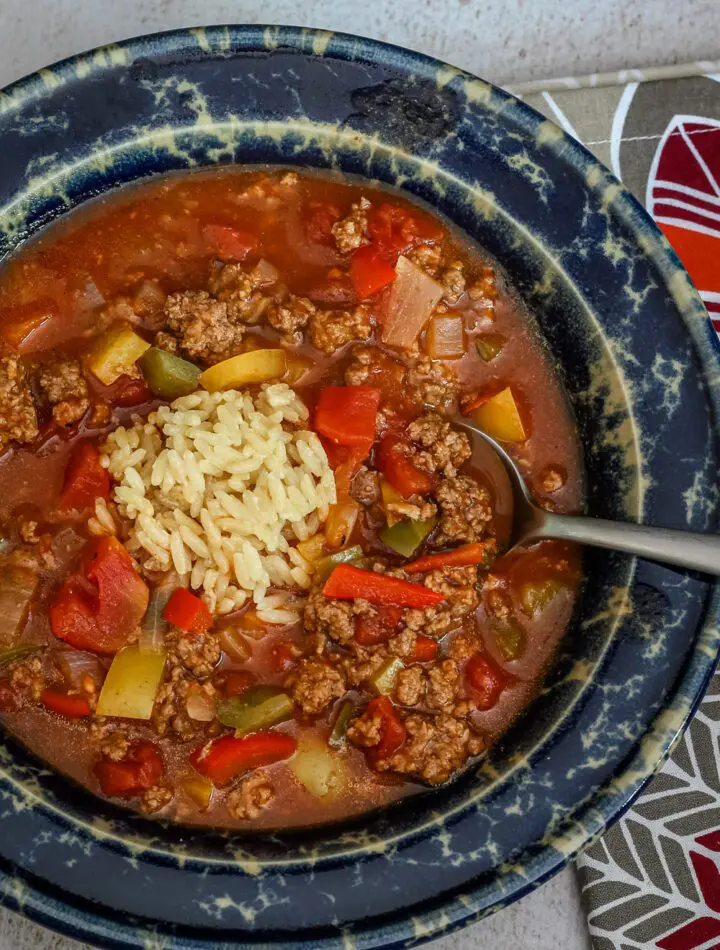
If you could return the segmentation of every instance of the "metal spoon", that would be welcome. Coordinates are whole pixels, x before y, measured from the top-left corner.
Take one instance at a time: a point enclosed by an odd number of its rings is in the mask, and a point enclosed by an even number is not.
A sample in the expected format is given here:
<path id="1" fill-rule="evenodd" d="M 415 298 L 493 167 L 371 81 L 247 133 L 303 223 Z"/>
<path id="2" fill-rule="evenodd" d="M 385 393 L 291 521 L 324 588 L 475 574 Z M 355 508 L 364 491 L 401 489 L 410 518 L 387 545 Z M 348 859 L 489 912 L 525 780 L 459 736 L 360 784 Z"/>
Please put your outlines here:
<path id="1" fill-rule="evenodd" d="M 492 448 L 502 463 L 512 491 L 513 509 L 508 549 L 544 539 L 567 540 L 636 555 L 653 560 L 720 576 L 720 536 L 638 525 L 573 515 L 564 515 L 545 511 L 533 501 L 519 469 L 504 448 L 492 438 L 470 423 L 463 421 L 462 426 L 480 438 Z"/>

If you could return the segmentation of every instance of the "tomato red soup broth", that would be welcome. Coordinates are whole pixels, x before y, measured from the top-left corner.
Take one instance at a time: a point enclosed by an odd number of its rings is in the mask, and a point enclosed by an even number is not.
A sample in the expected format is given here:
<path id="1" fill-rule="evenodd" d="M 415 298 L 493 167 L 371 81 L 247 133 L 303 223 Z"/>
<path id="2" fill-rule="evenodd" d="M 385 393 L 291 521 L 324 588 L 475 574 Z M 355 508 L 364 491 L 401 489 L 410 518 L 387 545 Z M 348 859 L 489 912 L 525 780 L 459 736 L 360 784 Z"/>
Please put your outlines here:
<path id="1" fill-rule="evenodd" d="M 252 828 L 306 825 L 356 814 L 450 779 L 497 740 L 533 696 L 571 616 L 579 575 L 577 551 L 554 542 L 502 557 L 510 509 L 490 457 L 455 424 L 467 417 L 502 441 L 519 462 L 538 501 L 558 511 L 578 510 L 581 491 L 577 437 L 562 389 L 528 315 L 495 263 L 423 209 L 390 192 L 354 180 L 278 171 L 230 169 L 171 177 L 124 189 L 73 213 L 19 251 L 0 271 L 0 711 L 4 726 L 41 757 L 94 792 L 131 808 L 185 822 Z M 216 462 L 218 443 L 232 470 Z"/>

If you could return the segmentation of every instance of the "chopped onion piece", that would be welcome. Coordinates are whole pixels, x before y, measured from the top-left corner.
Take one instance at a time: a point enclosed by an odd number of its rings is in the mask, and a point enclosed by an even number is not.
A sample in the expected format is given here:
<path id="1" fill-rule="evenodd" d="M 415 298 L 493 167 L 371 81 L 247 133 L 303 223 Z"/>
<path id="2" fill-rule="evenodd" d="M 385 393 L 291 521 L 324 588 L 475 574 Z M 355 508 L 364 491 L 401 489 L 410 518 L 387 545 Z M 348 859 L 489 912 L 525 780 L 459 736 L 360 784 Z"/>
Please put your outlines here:
<path id="1" fill-rule="evenodd" d="M 104 677 L 104 669 L 97 655 L 84 651 L 69 649 L 62 649 L 55 654 L 55 662 L 68 685 L 76 688 L 81 686 L 84 678 L 88 676 L 98 685 Z"/>
<path id="2" fill-rule="evenodd" d="M 406 257 L 400 255 L 396 268 L 396 278 L 392 285 L 386 304 L 382 335 L 382 341 L 388 345 L 401 348 L 411 347 L 433 312 L 443 294 L 442 286 Z"/>
<path id="3" fill-rule="evenodd" d="M 240 630 L 234 627 L 225 627 L 219 631 L 218 638 L 221 648 L 233 661 L 241 663 L 246 661 L 250 657 L 251 653 L 249 646 Z"/>
<path id="4" fill-rule="evenodd" d="M 27 567 L 4 567 L 0 573 L 0 645 L 12 645 L 18 639 L 26 622 L 31 602 L 38 585 L 38 575 Z"/>
<path id="5" fill-rule="evenodd" d="M 147 611 L 141 625 L 141 630 L 138 642 L 138 646 L 141 653 L 156 653 L 164 648 L 164 640 L 165 634 L 169 628 L 169 624 L 163 619 L 163 612 L 172 594 L 178 587 L 187 586 L 187 580 L 184 584 L 177 573 L 171 571 L 165 575 L 159 585 L 153 589 Z"/>
<path id="6" fill-rule="evenodd" d="M 456 359 L 462 357 L 466 351 L 466 342 L 463 318 L 458 315 L 450 315 L 436 314 L 431 319 L 429 323 L 426 340 L 426 349 L 431 359 Z"/>
<path id="7" fill-rule="evenodd" d="M 204 691 L 201 685 L 197 683 L 193 683 L 190 687 L 186 699 L 186 708 L 189 718 L 195 721 L 202 722 L 210 722 L 215 719 L 217 706 L 216 700 L 210 695 Z"/>

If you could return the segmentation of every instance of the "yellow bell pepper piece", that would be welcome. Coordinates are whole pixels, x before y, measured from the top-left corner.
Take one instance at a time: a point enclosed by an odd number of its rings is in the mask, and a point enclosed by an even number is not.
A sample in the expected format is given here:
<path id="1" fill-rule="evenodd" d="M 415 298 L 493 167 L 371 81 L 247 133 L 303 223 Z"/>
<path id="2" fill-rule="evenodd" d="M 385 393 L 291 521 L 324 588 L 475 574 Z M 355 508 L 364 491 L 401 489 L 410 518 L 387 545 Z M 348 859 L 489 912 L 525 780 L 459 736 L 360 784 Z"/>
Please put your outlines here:
<path id="1" fill-rule="evenodd" d="M 120 376 L 129 372 L 140 357 L 152 346 L 134 331 L 129 325 L 119 324 L 113 326 L 98 340 L 88 361 L 89 368 L 102 384 L 109 385 L 116 381 Z"/>
<path id="2" fill-rule="evenodd" d="M 209 392 L 231 389 L 237 389 L 247 385 L 267 382 L 285 375 L 287 362 L 285 351 L 281 349 L 261 349 L 238 355 L 214 365 L 201 374 L 199 382 Z"/>
<path id="3" fill-rule="evenodd" d="M 96 711 L 96 716 L 111 716 L 144 720 L 150 720 L 156 695 L 163 675 L 167 653 L 163 650 L 153 653 L 142 653 L 136 644 L 123 649 L 114 657 L 101 691 Z"/>
<path id="4" fill-rule="evenodd" d="M 522 442 L 528 437 L 516 402 L 510 387 L 506 388 L 490 398 L 472 413 L 472 417 L 477 426 L 492 437 L 503 442 Z"/>
<path id="5" fill-rule="evenodd" d="M 210 806 L 214 788 L 211 782 L 202 776 L 189 774 L 183 777 L 180 784 L 186 794 L 195 804 L 200 810 L 205 810 Z"/>

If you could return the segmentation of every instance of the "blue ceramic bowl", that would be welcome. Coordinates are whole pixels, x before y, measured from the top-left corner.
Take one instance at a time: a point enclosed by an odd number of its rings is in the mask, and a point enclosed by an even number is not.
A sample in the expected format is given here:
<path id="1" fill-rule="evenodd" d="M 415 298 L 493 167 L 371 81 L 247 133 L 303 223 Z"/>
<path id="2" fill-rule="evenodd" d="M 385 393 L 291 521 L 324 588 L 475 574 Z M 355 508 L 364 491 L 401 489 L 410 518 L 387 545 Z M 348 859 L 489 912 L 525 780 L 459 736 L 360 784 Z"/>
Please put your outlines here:
<path id="1" fill-rule="evenodd" d="M 574 406 L 586 457 L 589 513 L 711 531 L 717 520 L 716 353 L 702 304 L 674 253 L 640 207 L 590 154 L 535 112 L 488 83 L 421 55 L 359 38 L 292 28 L 228 27 L 170 33 L 108 47 L 50 67 L 0 93 L 0 254 L 8 255 L 22 238 L 92 195 L 158 172 L 226 162 L 271 162 L 340 169 L 395 185 L 437 207 L 501 260 L 540 322 Z M 285 835 L 243 836 L 165 827 L 111 807 L 49 771 L 9 739 L 0 745 L 0 893 L 3 903 L 77 938 L 111 947 L 228 947 L 239 942 L 317 947 L 410 945 L 461 926 L 515 899 L 550 876 L 620 814 L 670 748 L 701 695 L 715 664 L 717 591 L 707 578 L 605 553 L 588 553 L 582 607 L 540 697 L 487 761 L 444 788 L 342 826 Z"/>

